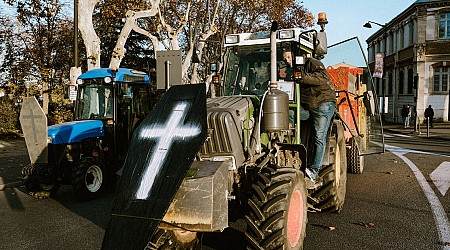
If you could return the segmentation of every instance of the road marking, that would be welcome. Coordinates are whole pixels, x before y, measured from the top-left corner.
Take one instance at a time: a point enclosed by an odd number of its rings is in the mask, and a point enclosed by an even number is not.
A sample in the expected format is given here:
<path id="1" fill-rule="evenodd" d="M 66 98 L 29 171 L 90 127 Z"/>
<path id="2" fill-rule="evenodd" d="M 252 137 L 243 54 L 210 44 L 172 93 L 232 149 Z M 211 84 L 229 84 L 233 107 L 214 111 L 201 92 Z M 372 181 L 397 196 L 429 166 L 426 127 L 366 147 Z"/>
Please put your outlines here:
<path id="1" fill-rule="evenodd" d="M 411 136 L 402 134 L 394 134 L 399 137 L 411 138 Z"/>
<path id="2" fill-rule="evenodd" d="M 390 138 L 399 137 L 410 138 L 413 136 L 401 134 L 383 134 L 385 138 Z"/>
<path id="3" fill-rule="evenodd" d="M 443 196 L 445 196 L 445 195 L 448 190 L 450 186 L 450 162 L 444 161 L 430 174 L 430 177 L 433 182 Z"/>
<path id="4" fill-rule="evenodd" d="M 441 243 L 444 245 L 443 250 L 450 250 L 450 246 L 446 246 L 447 243 L 450 242 L 450 224 L 446 213 L 443 207 L 438 198 L 424 176 L 416 165 L 403 154 L 410 153 L 411 151 L 398 147 L 386 145 L 386 149 L 396 155 L 406 163 L 410 168 L 413 172 L 429 203 L 432 211 Z M 415 152 L 420 152 L 419 150 Z M 425 151 L 421 153 L 426 153 Z"/>

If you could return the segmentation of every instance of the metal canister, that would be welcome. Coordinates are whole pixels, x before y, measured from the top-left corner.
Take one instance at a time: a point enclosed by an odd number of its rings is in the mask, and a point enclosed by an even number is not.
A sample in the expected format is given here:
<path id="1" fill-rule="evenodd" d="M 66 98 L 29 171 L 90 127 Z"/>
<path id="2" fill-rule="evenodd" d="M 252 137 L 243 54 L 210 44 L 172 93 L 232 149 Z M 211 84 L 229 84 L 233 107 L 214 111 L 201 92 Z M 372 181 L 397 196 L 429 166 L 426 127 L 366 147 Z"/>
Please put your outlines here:
<path id="1" fill-rule="evenodd" d="M 268 93 L 265 97 L 263 105 L 262 130 L 268 132 L 274 132 L 281 131 L 289 129 L 289 96 L 285 92 L 275 89 Z"/>

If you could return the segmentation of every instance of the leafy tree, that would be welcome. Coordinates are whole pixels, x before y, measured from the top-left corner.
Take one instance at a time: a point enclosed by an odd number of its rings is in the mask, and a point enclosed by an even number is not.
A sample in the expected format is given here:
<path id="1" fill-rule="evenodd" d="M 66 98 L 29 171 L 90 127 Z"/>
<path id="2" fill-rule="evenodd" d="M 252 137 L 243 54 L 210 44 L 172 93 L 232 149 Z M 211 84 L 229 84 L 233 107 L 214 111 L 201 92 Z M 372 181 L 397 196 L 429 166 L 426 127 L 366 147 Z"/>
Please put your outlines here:
<path id="1" fill-rule="evenodd" d="M 17 7 L 17 14 L 12 35 L 7 39 L 10 44 L 8 44 L 4 61 L 5 69 L 9 74 L 6 80 L 12 88 L 16 89 L 16 94 L 18 98 L 22 97 L 26 95 L 25 83 L 31 83 L 28 94 L 37 96 L 42 101 L 44 111 L 48 113 L 49 101 L 52 107 L 65 104 L 59 101 L 52 104 L 52 98 L 58 99 L 57 94 L 52 91 L 65 84 L 64 83 L 69 76 L 69 68 L 73 61 L 73 21 L 62 14 L 61 12 L 63 5 L 59 0 L 8 0 L 8 3 Z M 51 116 L 48 121 L 52 121 Z"/>

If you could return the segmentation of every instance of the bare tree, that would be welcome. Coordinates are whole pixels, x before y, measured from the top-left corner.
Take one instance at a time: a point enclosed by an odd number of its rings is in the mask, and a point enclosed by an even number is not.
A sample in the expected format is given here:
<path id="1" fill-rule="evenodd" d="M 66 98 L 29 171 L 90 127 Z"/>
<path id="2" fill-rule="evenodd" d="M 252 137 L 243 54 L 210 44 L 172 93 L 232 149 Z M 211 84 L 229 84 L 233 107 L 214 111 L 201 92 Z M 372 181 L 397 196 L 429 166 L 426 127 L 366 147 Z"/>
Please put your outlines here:
<path id="1" fill-rule="evenodd" d="M 165 50 L 181 50 L 183 55 L 182 74 L 184 83 L 208 82 L 211 78 L 211 73 L 207 71 L 208 62 L 214 60 L 220 64 L 223 57 L 223 40 L 226 33 L 247 32 L 266 30 L 272 20 L 278 20 L 283 28 L 312 26 L 313 17 L 311 13 L 293 0 L 268 1 L 246 0 L 208 0 L 202 1 L 180 0 L 149 0 L 144 3 L 136 0 L 137 6 L 129 6 L 130 9 L 126 12 L 126 20 L 118 38 L 110 60 L 109 67 L 119 67 L 126 53 L 125 46 L 132 30 L 149 38 L 155 54 L 161 45 Z M 79 9 L 86 8 L 79 16 L 84 15 L 85 21 L 80 27 L 86 45 L 89 62 L 88 66 L 95 63 L 95 67 L 99 67 L 100 42 L 93 28 L 92 17 L 95 6 L 100 0 L 79 0 Z M 200 59 L 192 61 L 194 55 Z"/>
<path id="2" fill-rule="evenodd" d="M 100 0 L 78 0 L 78 18 L 79 22 L 78 26 L 84 42 L 85 48 L 86 46 L 87 64 L 88 70 L 100 68 L 100 56 L 101 52 L 100 43 L 101 42 L 94 28 L 93 19 L 94 8 L 98 4 Z"/>

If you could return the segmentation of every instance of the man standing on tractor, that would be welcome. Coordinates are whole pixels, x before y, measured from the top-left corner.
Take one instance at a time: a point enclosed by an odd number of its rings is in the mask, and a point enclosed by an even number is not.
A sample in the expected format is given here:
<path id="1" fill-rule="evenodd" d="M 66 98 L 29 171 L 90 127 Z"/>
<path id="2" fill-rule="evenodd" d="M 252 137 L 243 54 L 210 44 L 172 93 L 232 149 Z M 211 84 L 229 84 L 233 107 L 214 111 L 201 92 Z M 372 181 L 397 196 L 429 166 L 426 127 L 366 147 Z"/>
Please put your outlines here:
<path id="1" fill-rule="evenodd" d="M 312 120 L 314 131 L 314 147 L 313 158 L 308 164 L 305 171 L 307 179 L 307 183 L 306 184 L 308 189 L 313 189 L 321 184 L 320 182 L 316 182 L 318 174 L 321 168 L 324 155 L 327 135 L 331 120 L 334 114 L 336 97 L 334 87 L 332 86 L 330 77 L 323 64 L 318 58 L 307 57 L 302 71 L 302 75 L 300 83 L 301 92 L 300 104 L 301 102 L 302 107 L 309 111 Z M 288 65 L 292 68 L 292 55 L 291 51 L 283 51 L 283 58 Z"/>

